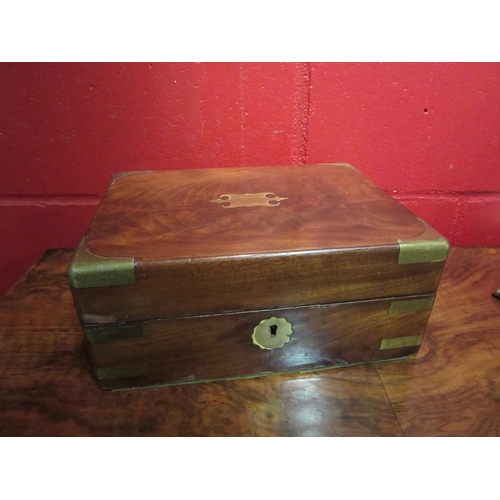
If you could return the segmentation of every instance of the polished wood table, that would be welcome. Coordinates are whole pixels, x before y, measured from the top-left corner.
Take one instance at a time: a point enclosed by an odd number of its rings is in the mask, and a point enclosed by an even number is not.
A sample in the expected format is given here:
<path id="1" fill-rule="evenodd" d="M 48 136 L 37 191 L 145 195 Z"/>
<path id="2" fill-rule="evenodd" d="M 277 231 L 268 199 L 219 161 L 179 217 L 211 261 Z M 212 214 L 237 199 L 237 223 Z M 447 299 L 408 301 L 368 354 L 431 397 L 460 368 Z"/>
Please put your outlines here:
<path id="1" fill-rule="evenodd" d="M 66 277 L 71 250 L 49 250 L 42 258 L 0 302 L 0 434 L 6 436 L 500 436 L 500 300 L 491 297 L 500 279 L 500 248 L 453 248 L 448 259 L 423 344 L 417 357 L 402 360 L 332 369 L 315 373 L 288 375 L 117 392 L 104 392 L 97 388 L 82 349 L 82 336 Z"/>

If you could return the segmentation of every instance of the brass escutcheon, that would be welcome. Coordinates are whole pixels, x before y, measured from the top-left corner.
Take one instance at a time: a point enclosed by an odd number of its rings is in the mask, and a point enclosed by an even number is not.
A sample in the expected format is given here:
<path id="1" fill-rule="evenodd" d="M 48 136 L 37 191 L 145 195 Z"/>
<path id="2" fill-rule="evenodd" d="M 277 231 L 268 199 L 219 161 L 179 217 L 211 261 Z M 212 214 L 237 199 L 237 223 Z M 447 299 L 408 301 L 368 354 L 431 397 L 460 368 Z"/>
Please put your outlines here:
<path id="1" fill-rule="evenodd" d="M 263 320 L 255 328 L 252 337 L 253 343 L 263 349 L 270 350 L 282 347 L 292 339 L 290 337 L 293 333 L 292 324 L 284 318 L 271 317 L 271 318 Z"/>
<path id="2" fill-rule="evenodd" d="M 247 193 L 243 194 L 221 194 L 218 199 L 209 201 L 222 204 L 222 208 L 252 207 L 257 206 L 271 207 L 280 205 L 280 201 L 288 199 L 276 196 L 272 193 Z"/>

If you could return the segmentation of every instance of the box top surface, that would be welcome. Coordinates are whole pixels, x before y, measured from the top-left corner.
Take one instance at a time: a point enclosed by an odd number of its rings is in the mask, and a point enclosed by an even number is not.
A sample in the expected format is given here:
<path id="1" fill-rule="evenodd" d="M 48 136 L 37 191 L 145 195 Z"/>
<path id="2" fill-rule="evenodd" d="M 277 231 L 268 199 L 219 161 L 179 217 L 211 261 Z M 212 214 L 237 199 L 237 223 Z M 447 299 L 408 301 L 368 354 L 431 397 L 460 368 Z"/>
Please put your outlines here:
<path id="1" fill-rule="evenodd" d="M 355 169 L 344 164 L 297 166 L 130 172 L 117 174 L 111 183 L 97 211 L 86 237 L 87 250 L 99 256 L 117 258 L 132 258 L 144 262 L 308 251 L 398 244 L 397 240 L 407 240 L 423 235 L 424 225 L 417 217 Z"/>

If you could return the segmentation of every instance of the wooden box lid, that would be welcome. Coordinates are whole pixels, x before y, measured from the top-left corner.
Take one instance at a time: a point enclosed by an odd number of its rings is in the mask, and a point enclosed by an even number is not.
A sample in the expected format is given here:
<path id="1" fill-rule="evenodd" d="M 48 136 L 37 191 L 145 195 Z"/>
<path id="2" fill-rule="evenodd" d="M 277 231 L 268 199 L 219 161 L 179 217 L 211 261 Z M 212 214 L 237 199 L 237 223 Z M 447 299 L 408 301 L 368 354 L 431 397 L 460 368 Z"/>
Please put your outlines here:
<path id="1" fill-rule="evenodd" d="M 83 323 L 106 323 L 287 307 L 430 293 L 435 293 L 449 246 L 445 239 L 348 164 L 317 165 L 164 171 L 124 172 L 115 175 L 69 268 L 69 277 L 80 318 Z"/>

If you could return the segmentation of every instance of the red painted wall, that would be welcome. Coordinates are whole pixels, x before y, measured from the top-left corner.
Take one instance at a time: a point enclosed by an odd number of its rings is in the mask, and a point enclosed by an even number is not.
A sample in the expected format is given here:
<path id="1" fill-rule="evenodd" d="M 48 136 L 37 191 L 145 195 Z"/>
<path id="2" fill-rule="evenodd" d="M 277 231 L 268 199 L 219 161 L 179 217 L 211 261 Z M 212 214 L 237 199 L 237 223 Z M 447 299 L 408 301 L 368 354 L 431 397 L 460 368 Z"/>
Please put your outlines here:
<path id="1" fill-rule="evenodd" d="M 0 295 L 6 292 L 47 247 L 74 247 L 87 227 L 112 174 L 117 171 L 344 162 L 349 162 L 444 234 L 455 245 L 500 245 L 500 64 L 413 64 L 373 63 L 159 64 L 5 64 L 0 65 Z"/>

